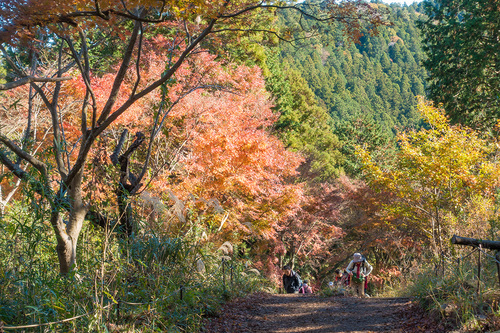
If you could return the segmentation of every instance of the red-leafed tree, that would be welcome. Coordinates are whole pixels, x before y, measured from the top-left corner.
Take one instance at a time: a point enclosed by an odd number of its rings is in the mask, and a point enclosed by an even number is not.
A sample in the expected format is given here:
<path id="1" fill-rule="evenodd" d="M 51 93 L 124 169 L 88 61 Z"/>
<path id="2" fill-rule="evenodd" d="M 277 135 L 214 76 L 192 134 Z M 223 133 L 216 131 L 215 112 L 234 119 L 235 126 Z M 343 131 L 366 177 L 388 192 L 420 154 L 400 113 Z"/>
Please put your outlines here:
<path id="1" fill-rule="evenodd" d="M 43 102 L 45 112 L 51 122 L 51 148 L 43 151 L 51 157 L 46 158 L 33 151 L 27 151 L 19 141 L 2 130 L 0 137 L 0 161 L 11 172 L 34 189 L 50 207 L 50 219 L 57 241 L 57 250 L 61 273 L 66 274 L 76 265 L 76 250 L 81 229 L 90 207 L 82 184 L 88 170 L 90 153 L 99 140 L 116 121 L 124 116 L 143 99 L 158 90 L 164 101 L 158 101 L 156 115 L 170 109 L 171 101 L 166 96 L 180 67 L 203 43 L 215 50 L 219 41 L 214 36 L 222 36 L 226 38 L 258 29 L 277 36 L 282 36 L 271 27 L 257 27 L 257 15 L 282 9 L 295 10 L 312 20 L 333 21 L 345 24 L 347 33 L 355 39 L 359 34 L 359 22 L 365 20 L 377 26 L 382 23 L 381 16 L 368 4 L 357 1 L 348 1 L 338 4 L 334 1 L 327 2 L 324 11 L 313 13 L 310 8 L 281 2 L 267 2 L 222 0 L 209 2 L 200 0 L 182 1 L 121 0 L 97 1 L 74 0 L 70 1 L 50 0 L 31 1 L 5 0 L 0 7 L 0 46 L 9 70 L 7 74 L 8 82 L 0 85 L 2 91 L 28 84 Z M 165 35 L 164 52 L 169 56 L 161 71 L 147 76 L 141 64 L 145 42 L 157 34 Z M 65 99 L 64 91 L 74 83 L 68 81 L 73 76 L 85 83 L 85 97 L 71 104 L 73 112 L 68 113 L 75 119 L 71 133 L 65 129 L 67 120 L 63 114 Z M 122 153 L 118 151 L 122 182 L 127 185 L 123 194 L 138 191 L 149 164 L 147 157 L 139 172 L 132 178 L 128 171 L 129 149 Z M 109 78 L 108 85 L 93 86 L 92 75 L 108 71 L 111 66 L 117 68 Z M 149 118 L 158 129 L 161 125 L 162 116 Z M 18 158 L 29 164 L 29 168 L 23 169 L 18 162 Z M 142 138 L 138 136 L 135 145 L 139 145 Z M 71 136 L 80 131 L 78 138 Z"/>
<path id="2" fill-rule="evenodd" d="M 184 181 L 173 187 L 177 193 L 191 194 L 201 198 L 217 199 L 230 215 L 223 230 L 237 238 L 250 233 L 266 238 L 272 236 L 277 223 L 293 211 L 301 196 L 301 186 L 291 184 L 287 181 L 294 176 L 302 158 L 295 153 L 287 151 L 277 137 L 271 135 L 270 130 L 278 116 L 272 112 L 270 98 L 265 90 L 264 81 L 258 68 L 250 68 L 243 66 L 225 69 L 210 56 L 206 55 L 200 58 L 197 68 L 191 68 L 187 66 L 180 71 L 180 77 L 193 78 L 189 72 L 211 67 L 211 76 L 216 77 L 221 86 L 215 91 L 197 90 L 188 95 L 172 110 L 171 117 L 166 126 L 169 135 L 183 145 L 185 152 L 177 162 L 182 167 L 171 171 Z M 153 182 L 157 191 L 172 185 L 162 177 L 169 177 L 170 173 L 165 173 Z M 186 85 L 181 79 L 180 86 Z"/>

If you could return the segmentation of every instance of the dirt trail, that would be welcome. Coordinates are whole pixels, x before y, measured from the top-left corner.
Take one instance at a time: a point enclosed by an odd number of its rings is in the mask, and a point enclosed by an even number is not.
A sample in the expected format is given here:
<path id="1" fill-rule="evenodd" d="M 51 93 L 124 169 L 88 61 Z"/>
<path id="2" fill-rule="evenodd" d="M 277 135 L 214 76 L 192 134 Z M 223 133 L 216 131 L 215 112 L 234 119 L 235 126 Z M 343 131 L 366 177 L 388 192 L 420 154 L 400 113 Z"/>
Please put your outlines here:
<path id="1" fill-rule="evenodd" d="M 246 298 L 240 299 L 227 305 L 223 310 L 220 316 L 207 321 L 203 332 L 216 333 L 248 332 L 287 333 L 294 333 L 305 332 L 316 333 L 349 332 L 353 333 L 384 332 L 396 332 L 400 333 L 415 332 L 404 327 L 407 322 L 410 303 L 408 299 L 402 298 L 371 298 L 361 299 L 340 296 L 324 298 L 316 295 L 289 294 L 285 295 L 256 294 Z M 422 332 L 430 332 L 434 331 L 426 329 Z"/>

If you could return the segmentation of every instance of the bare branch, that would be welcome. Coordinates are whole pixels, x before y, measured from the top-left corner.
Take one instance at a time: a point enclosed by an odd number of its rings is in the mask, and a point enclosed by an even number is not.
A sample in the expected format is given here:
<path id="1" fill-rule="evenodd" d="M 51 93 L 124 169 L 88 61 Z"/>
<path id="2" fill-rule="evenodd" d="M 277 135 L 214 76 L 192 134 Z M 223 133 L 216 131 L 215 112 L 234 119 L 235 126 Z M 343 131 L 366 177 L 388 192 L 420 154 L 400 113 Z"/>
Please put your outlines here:
<path id="1" fill-rule="evenodd" d="M 271 34 L 276 36 L 279 40 L 287 42 L 292 42 L 297 40 L 299 39 L 296 39 L 290 40 L 283 37 L 277 32 L 272 30 L 262 29 L 247 29 L 229 28 L 225 28 L 223 29 L 215 30 L 211 31 L 214 33 L 229 32 L 262 32 Z"/>
<path id="2" fill-rule="evenodd" d="M 137 75 L 135 84 L 134 85 L 131 95 L 133 96 L 135 93 L 139 84 L 141 79 L 140 68 L 140 61 L 142 52 L 143 34 L 144 33 L 142 23 L 139 23 L 140 28 L 140 32 L 139 39 L 137 55 L 136 64 L 136 75 Z"/>
<path id="3" fill-rule="evenodd" d="M 1 91 L 8 90 L 27 84 L 34 82 L 57 82 L 70 80 L 73 78 L 71 77 L 56 77 L 52 78 L 46 77 L 41 77 L 27 76 L 13 82 L 9 82 L 4 84 L 0 84 L 0 89 Z"/>
<path id="4" fill-rule="evenodd" d="M 126 50 L 123 55 L 122 62 L 114 81 L 109 97 L 107 101 L 97 122 L 98 126 L 106 120 L 111 110 L 115 104 L 118 94 L 120 88 L 122 84 L 129 66 L 133 53 L 141 25 L 140 22 L 136 22 L 132 33 Z"/>
<path id="5" fill-rule="evenodd" d="M 120 154 L 128 134 L 128 130 L 126 129 L 124 129 L 122 133 L 118 143 L 113 153 L 110 157 L 111 161 L 112 161 L 113 165 L 117 165 L 119 161 L 118 158 L 118 157 Z"/>
<path id="6" fill-rule="evenodd" d="M 0 46 L 0 50 L 2 51 L 4 58 L 11 67 L 15 73 L 21 77 L 29 77 L 29 75 L 25 72 L 19 68 L 19 67 L 8 53 L 7 51 L 1 43 Z"/>
<path id="7" fill-rule="evenodd" d="M 19 157 L 28 162 L 40 172 L 42 176 L 46 179 L 48 175 L 47 166 L 41 161 L 37 159 L 23 150 L 13 142 L 0 134 L 0 142 L 6 146 Z M 22 175 L 25 171 L 21 172 L 19 170 L 23 171 L 19 167 L 15 165 L 11 166 L 8 159 L 6 155 L 2 159 L 2 163 L 4 163 L 11 171 L 15 173 L 17 172 L 16 176 L 26 177 Z"/>
<path id="8" fill-rule="evenodd" d="M 86 87 L 86 94 L 83 102 L 82 109 L 82 122 L 81 126 L 82 128 L 82 134 L 86 136 L 87 128 L 87 114 L 86 110 L 88 103 L 89 95 L 92 100 L 92 128 L 95 127 L 97 108 L 96 98 L 90 82 L 90 67 L 88 55 L 87 42 L 86 36 L 84 32 L 80 31 L 82 53 L 84 60 L 84 64 L 82 64 L 79 56 L 75 48 L 73 43 L 70 38 L 63 38 L 66 42 L 69 47 L 76 64 L 79 70 L 82 75 L 83 80 Z"/>

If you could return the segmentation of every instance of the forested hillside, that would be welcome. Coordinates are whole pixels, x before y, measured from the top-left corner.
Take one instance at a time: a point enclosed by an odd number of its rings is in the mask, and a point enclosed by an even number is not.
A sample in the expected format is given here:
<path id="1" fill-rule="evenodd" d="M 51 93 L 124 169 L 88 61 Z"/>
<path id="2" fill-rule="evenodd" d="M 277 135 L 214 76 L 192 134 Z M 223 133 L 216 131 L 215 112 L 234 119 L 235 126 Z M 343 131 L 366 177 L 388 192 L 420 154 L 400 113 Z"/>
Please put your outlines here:
<path id="1" fill-rule="evenodd" d="M 258 291 L 278 294 L 286 288 L 281 275 L 297 270 L 315 290 L 327 296 L 341 291 L 332 287 L 337 268 L 346 268 L 354 254 L 373 265 L 369 278 L 370 295 L 418 295 L 425 308 L 441 311 L 448 302 L 463 322 L 475 323 L 477 313 L 498 316 L 499 297 L 481 292 L 498 283 L 494 275 L 481 279 L 481 270 L 493 269 L 494 261 L 479 263 L 477 283 L 471 253 L 453 247 L 448 240 L 454 234 L 497 240 L 500 234 L 500 133 L 498 123 L 498 10 L 480 11 L 473 0 L 424 1 L 424 5 L 401 6 L 359 1 L 145 0 L 42 0 L 36 1 L 4 0 L 0 8 L 0 330 L 46 329 L 58 332 L 200 332 L 207 318 L 223 316 L 222 303 Z M 457 50 L 456 34 L 471 48 Z M 494 10 L 498 0 L 484 0 Z M 432 95 L 424 96 L 427 81 Z M 448 40 L 444 50 L 437 41 Z M 428 97 L 445 103 L 436 106 Z M 484 248 L 474 249 L 481 258 Z M 469 81 L 478 83 L 470 90 Z"/>
<path id="2" fill-rule="evenodd" d="M 365 33 L 357 43 L 350 42 L 340 33 L 338 28 L 325 24 L 320 24 L 304 18 L 301 24 L 315 26 L 320 35 L 312 39 L 312 47 L 297 47 L 288 43 L 281 43 L 281 60 L 302 74 L 319 101 L 319 105 L 325 107 L 336 122 L 353 120 L 362 117 L 376 121 L 386 131 L 394 131 L 396 126 L 400 129 L 417 124 L 419 117 L 416 112 L 416 96 L 425 94 L 426 71 L 421 64 L 423 57 L 420 34 L 416 25 L 422 10 L 422 4 L 414 4 L 410 6 L 402 6 L 397 4 L 387 5 L 379 3 L 371 3 L 374 7 L 388 10 L 391 26 L 381 28 L 378 36 L 372 36 Z M 282 18 L 283 25 L 296 25 L 296 13 L 288 12 Z M 313 6 L 313 2 L 305 2 L 304 6 Z"/>

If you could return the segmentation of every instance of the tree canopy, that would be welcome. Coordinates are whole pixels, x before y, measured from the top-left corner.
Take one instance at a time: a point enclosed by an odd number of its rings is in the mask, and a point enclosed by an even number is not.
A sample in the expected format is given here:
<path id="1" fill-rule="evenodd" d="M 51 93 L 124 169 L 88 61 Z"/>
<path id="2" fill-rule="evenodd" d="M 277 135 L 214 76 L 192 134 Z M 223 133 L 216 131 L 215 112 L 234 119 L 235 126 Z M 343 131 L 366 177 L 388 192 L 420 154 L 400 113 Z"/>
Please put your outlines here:
<path id="1" fill-rule="evenodd" d="M 385 221 L 393 221 L 395 227 L 410 230 L 418 229 L 421 233 L 420 239 L 428 239 L 435 255 L 446 249 L 447 239 L 454 233 L 477 232 L 478 225 L 483 225 L 479 229 L 485 234 L 489 228 L 488 221 L 495 218 L 495 189 L 499 184 L 500 166 L 494 157 L 496 146 L 480 137 L 480 133 L 459 125 L 451 125 L 443 110 L 435 107 L 429 103 L 421 101 L 419 109 L 429 127 L 398 134 L 400 148 L 392 164 L 388 167 L 382 168 L 373 161 L 364 149 L 358 151 L 364 162 L 364 171 L 371 188 L 388 194 L 388 200 L 381 208 Z"/>
<path id="2" fill-rule="evenodd" d="M 427 56 L 424 64 L 429 73 L 429 98 L 437 103 L 441 103 L 453 122 L 460 123 L 476 128 L 485 129 L 494 127 L 500 115 L 500 51 L 498 45 L 500 37 L 500 13 L 497 0 L 485 0 L 477 1 L 465 0 L 439 1 L 424 1 L 425 13 L 427 17 L 420 25 L 424 38 L 424 49 Z"/>
<path id="3" fill-rule="evenodd" d="M 356 1 L 339 4 L 333 1 L 308 9 L 287 2 L 227 1 L 113 1 L 70 1 L 50 0 L 25 2 L 16 0 L 7 0 L 0 7 L 1 26 L 0 45 L 8 70 L 6 83 L 0 87 L 4 90 L 29 85 L 26 129 L 19 142 L 11 133 L 1 132 L 0 160 L 4 166 L 38 193 L 50 207 L 50 221 L 58 243 L 57 248 L 61 273 L 66 274 L 76 265 L 77 243 L 85 218 L 91 218 L 102 226 L 110 220 L 92 209 L 84 183 L 89 171 L 91 157 L 102 140 L 117 123 L 136 108 L 147 107 L 151 109 L 143 120 L 150 122 L 149 134 L 137 133 L 127 149 L 122 152 L 127 136 L 123 133 L 115 148 L 114 163 L 121 168 L 117 196 L 120 218 L 127 235 L 131 235 L 129 195 L 137 194 L 147 179 L 154 148 L 153 142 L 162 131 L 164 120 L 172 109 L 182 98 L 199 89 L 232 89 L 209 80 L 187 81 L 181 93 L 171 100 L 170 92 L 178 79 L 176 75 L 182 66 L 195 54 L 209 48 L 216 52 L 225 39 L 238 39 L 241 33 L 264 32 L 285 40 L 291 40 L 285 33 L 270 26 L 261 29 L 251 15 L 261 12 L 291 10 L 319 22 L 335 22 L 346 26 L 346 34 L 356 40 L 360 35 L 361 24 L 357 21 L 367 21 L 375 28 L 384 23 L 383 17 L 368 4 Z M 41 99 L 51 131 L 46 132 L 51 141 L 44 139 L 45 150 L 29 150 L 26 143 L 42 139 L 32 137 L 33 99 Z M 141 165 L 134 170 L 130 168 L 130 157 L 146 141 L 148 146 Z M 161 49 L 163 63 L 151 70 L 147 51 L 156 48 Z M 83 84 L 83 98 L 70 99 L 65 92 L 73 89 L 73 77 Z M 309 32 L 295 28 L 298 38 Z M 95 80 L 105 76 L 107 80 Z"/>

